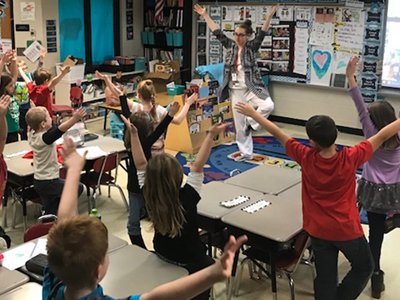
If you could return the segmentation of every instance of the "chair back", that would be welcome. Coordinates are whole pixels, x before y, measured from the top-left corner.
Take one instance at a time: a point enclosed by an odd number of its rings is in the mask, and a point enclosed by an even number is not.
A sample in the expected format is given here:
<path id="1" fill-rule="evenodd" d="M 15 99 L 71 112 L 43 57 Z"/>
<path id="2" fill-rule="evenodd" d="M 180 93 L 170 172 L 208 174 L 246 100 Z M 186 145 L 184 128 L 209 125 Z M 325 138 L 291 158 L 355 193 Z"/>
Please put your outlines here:
<path id="1" fill-rule="evenodd" d="M 302 259 L 305 251 L 310 245 L 311 241 L 309 235 L 304 230 L 297 235 L 295 239 L 293 251 L 296 262 L 295 264 L 288 268 L 292 273 L 296 270 Z"/>
<path id="2" fill-rule="evenodd" d="M 24 242 L 27 242 L 45 235 L 47 235 L 52 226 L 56 223 L 54 222 L 50 222 L 48 223 L 43 223 L 35 224 L 31 226 L 25 231 L 24 236 Z"/>
<path id="3" fill-rule="evenodd" d="M 98 185 L 99 185 L 103 174 L 108 173 L 108 174 L 113 170 L 115 169 L 114 182 L 117 180 L 118 170 L 119 161 L 120 161 L 118 153 L 112 153 L 107 156 L 99 158 L 94 162 L 93 169 L 95 172 L 99 174 L 98 179 Z"/>

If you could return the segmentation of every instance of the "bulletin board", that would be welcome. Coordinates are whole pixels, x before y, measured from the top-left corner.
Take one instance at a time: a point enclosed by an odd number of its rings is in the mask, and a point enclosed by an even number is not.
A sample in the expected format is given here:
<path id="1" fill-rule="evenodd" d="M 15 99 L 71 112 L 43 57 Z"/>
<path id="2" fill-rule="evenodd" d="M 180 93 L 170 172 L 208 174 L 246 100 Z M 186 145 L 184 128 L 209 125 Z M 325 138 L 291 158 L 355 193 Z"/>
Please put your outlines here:
<path id="1" fill-rule="evenodd" d="M 375 101 L 381 82 L 383 47 L 384 4 L 380 1 L 367 1 L 369 2 L 349 0 L 345 1 L 338 0 L 298 1 L 279 1 L 281 3 L 276 14 L 272 20 L 270 28 L 258 52 L 257 62 L 262 74 L 269 75 L 269 80 L 298 83 L 341 88 L 347 88 L 347 80 L 345 74 L 346 65 L 350 57 L 355 54 L 362 57 L 362 66 L 360 70 L 359 82 L 364 98 L 368 102 Z M 235 25 L 249 18 L 253 24 L 253 29 L 260 30 L 264 19 L 272 7 L 277 1 L 268 1 L 262 0 L 237 3 L 224 1 L 211 2 L 204 3 L 211 18 L 217 23 L 227 36 L 233 38 L 233 32 Z M 224 50 L 219 42 L 208 29 L 200 15 L 197 22 L 197 46 L 198 64 L 210 64 L 223 62 Z"/>

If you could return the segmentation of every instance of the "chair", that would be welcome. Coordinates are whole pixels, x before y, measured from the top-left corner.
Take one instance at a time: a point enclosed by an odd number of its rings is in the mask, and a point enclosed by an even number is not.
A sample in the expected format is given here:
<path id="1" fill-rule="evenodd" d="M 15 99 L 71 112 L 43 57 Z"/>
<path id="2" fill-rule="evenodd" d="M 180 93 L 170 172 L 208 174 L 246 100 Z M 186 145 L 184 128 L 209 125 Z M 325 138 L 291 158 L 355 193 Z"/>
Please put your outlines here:
<path id="1" fill-rule="evenodd" d="M 24 243 L 40 237 L 43 236 L 47 235 L 52 226 L 54 225 L 57 218 L 56 216 L 52 215 L 52 217 L 53 221 L 45 223 L 41 223 L 35 224 L 29 227 L 24 233 Z"/>
<path id="2" fill-rule="evenodd" d="M 127 210 L 128 210 L 128 203 L 126 198 L 121 187 L 117 183 L 118 169 L 120 158 L 118 153 L 111 153 L 113 154 L 96 159 L 93 164 L 93 171 L 86 173 L 81 176 L 81 182 L 86 186 L 88 199 L 89 211 L 90 213 L 91 208 L 96 207 L 95 203 L 97 195 L 97 190 L 101 194 L 100 187 L 102 185 L 108 185 L 108 197 L 110 197 L 110 188 L 114 187 L 118 188 Z M 94 190 L 90 200 L 90 188 Z M 112 170 L 115 170 L 113 176 L 112 174 Z"/>
<path id="3" fill-rule="evenodd" d="M 310 247 L 311 242 L 310 238 L 306 232 L 302 231 L 295 238 L 293 247 L 290 249 L 277 256 L 276 263 L 276 272 L 283 274 L 287 277 L 291 293 L 291 300 L 295 300 L 295 289 L 294 282 L 292 275 L 296 270 L 300 263 L 306 264 L 307 266 L 311 267 L 313 278 L 315 278 L 315 273 L 314 266 L 312 262 L 313 256 Z M 237 296 L 242 275 L 244 263 L 251 261 L 262 271 L 269 276 L 269 272 L 262 264 L 269 264 L 269 254 L 264 250 L 253 247 L 250 247 L 242 252 L 246 256 L 241 263 L 239 270 L 234 293 Z M 311 251 L 306 259 L 304 257 L 305 252 L 308 248 Z M 250 264 L 249 269 L 250 271 Z"/>
<path id="4" fill-rule="evenodd" d="M 59 105 L 53 104 L 52 107 L 54 117 L 55 115 L 55 120 L 56 124 L 59 124 L 62 118 L 67 115 L 72 115 L 73 111 L 73 109 L 71 106 L 65 105 Z"/>
<path id="5" fill-rule="evenodd" d="M 32 185 L 23 188 L 21 187 L 10 187 L 12 197 L 15 201 L 13 207 L 12 227 L 15 228 L 16 218 L 16 207 L 15 202 L 19 202 L 22 206 L 22 210 L 23 220 L 24 229 L 27 229 L 27 202 L 30 201 L 37 204 L 42 204 L 39 196 Z"/>

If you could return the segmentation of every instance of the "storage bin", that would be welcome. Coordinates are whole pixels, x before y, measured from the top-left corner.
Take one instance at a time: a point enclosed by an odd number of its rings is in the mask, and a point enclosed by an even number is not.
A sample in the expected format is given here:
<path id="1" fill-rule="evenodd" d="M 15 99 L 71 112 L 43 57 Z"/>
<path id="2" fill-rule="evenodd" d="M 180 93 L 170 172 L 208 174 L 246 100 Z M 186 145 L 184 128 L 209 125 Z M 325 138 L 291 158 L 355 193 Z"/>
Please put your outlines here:
<path id="1" fill-rule="evenodd" d="M 70 81 L 75 81 L 82 80 L 84 79 L 85 69 L 86 64 L 85 63 L 83 64 L 78 64 L 71 67 L 71 71 L 68 73 L 63 77 L 63 80 Z M 62 63 L 57 63 L 56 66 L 56 74 L 58 75 L 61 73 L 60 68 L 62 67 Z"/>
<path id="2" fill-rule="evenodd" d="M 167 87 L 167 94 L 170 96 L 174 96 L 179 95 L 184 93 L 185 87 L 184 85 L 176 85 L 173 87 Z"/>
<path id="3" fill-rule="evenodd" d="M 136 58 L 135 59 L 135 71 L 144 71 L 146 67 L 146 62 L 145 57 L 138 57 Z"/>
<path id="4" fill-rule="evenodd" d="M 174 33 L 172 32 L 166 32 L 166 38 L 167 46 L 174 46 Z"/>
<path id="5" fill-rule="evenodd" d="M 144 31 L 145 32 L 141 32 L 142 42 L 144 45 L 150 44 L 149 43 L 149 41 L 148 32 Z"/>
<path id="6" fill-rule="evenodd" d="M 183 32 L 177 32 L 173 33 L 173 46 L 179 47 L 183 46 Z"/>
<path id="7" fill-rule="evenodd" d="M 123 122 L 117 114 L 113 112 L 111 112 L 110 115 L 110 136 L 117 139 L 123 140 L 124 136 L 124 124 Z"/>
<path id="8" fill-rule="evenodd" d="M 148 32 L 148 44 L 150 45 L 154 45 L 155 43 L 155 36 L 154 32 Z"/>

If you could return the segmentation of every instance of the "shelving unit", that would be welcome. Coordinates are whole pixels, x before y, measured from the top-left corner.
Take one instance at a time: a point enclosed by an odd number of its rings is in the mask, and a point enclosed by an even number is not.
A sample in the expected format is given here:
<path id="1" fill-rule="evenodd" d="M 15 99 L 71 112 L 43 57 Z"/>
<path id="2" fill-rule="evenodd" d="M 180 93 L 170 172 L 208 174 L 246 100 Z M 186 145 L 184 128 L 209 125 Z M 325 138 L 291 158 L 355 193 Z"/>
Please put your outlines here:
<path id="1" fill-rule="evenodd" d="M 175 1 L 175 6 L 169 7 L 167 0 L 163 11 L 164 19 L 164 24 L 159 24 L 154 21 L 154 16 L 155 12 L 154 1 L 152 6 L 149 6 L 148 1 L 144 0 L 144 23 L 145 33 L 149 32 L 152 36 L 154 33 L 154 43 L 149 43 L 143 40 L 142 39 L 145 55 L 148 60 L 158 59 L 161 60 L 171 60 L 171 59 L 179 61 L 181 65 L 181 76 L 182 82 L 189 81 L 191 80 L 192 72 L 191 60 L 192 34 L 192 22 L 191 18 L 193 6 L 193 0 Z M 167 40 L 172 39 L 169 35 L 167 39 L 167 34 L 173 34 L 176 32 L 183 32 L 183 41 L 182 45 L 171 45 L 171 43 L 167 44 Z"/>

